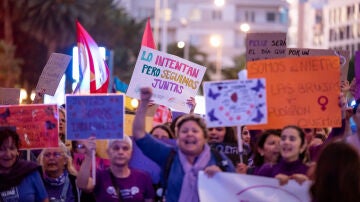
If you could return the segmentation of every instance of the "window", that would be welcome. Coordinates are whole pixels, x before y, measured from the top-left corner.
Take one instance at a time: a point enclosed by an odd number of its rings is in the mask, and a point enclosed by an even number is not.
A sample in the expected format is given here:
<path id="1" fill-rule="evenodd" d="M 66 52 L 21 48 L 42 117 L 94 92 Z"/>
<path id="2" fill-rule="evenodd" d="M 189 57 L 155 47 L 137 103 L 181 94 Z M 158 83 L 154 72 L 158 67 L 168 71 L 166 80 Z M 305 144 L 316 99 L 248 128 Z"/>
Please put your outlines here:
<path id="1" fill-rule="evenodd" d="M 276 14 L 273 12 L 267 12 L 266 17 L 266 21 L 269 22 L 275 22 Z"/>
<path id="2" fill-rule="evenodd" d="M 222 11 L 220 10 L 213 10 L 212 13 L 212 19 L 215 20 L 221 20 L 222 18 Z"/>
<path id="3" fill-rule="evenodd" d="M 245 22 L 255 22 L 255 13 L 252 11 L 245 11 Z"/>

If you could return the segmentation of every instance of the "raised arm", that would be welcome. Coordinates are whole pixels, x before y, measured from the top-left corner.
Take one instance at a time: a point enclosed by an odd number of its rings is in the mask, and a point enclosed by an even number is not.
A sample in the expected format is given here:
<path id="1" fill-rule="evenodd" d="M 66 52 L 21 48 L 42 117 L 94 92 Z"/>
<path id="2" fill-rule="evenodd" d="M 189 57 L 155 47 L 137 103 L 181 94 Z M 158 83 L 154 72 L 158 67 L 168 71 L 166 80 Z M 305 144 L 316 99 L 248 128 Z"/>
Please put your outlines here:
<path id="1" fill-rule="evenodd" d="M 152 89 L 148 87 L 145 87 L 140 89 L 140 104 L 136 112 L 136 114 L 133 123 L 133 135 L 136 140 L 144 137 L 146 133 L 145 130 L 145 119 L 147 107 L 151 100 L 150 100 L 152 96 Z"/>
<path id="2" fill-rule="evenodd" d="M 91 170 L 92 158 L 95 158 L 93 154 L 95 151 L 96 147 L 95 138 L 90 138 L 89 140 L 85 142 L 85 146 L 87 151 L 85 155 L 85 158 L 81 165 L 80 169 L 78 173 L 76 183 L 79 188 L 87 192 L 92 192 L 95 186 L 91 177 L 90 176 Z M 95 169 L 97 168 L 92 168 Z"/>

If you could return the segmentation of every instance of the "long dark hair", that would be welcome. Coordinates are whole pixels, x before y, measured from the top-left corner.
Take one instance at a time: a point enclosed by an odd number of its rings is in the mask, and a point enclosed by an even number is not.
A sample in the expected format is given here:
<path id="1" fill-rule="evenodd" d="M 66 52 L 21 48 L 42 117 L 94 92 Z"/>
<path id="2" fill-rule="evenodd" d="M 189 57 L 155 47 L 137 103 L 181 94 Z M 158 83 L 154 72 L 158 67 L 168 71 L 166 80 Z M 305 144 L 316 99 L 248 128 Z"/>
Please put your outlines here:
<path id="1" fill-rule="evenodd" d="M 264 164 L 264 156 L 261 156 L 258 150 L 259 148 L 264 149 L 264 145 L 267 138 L 272 135 L 280 137 L 281 130 L 267 130 L 263 132 L 264 133 L 260 135 L 257 141 L 255 150 L 254 151 L 254 157 L 253 161 L 255 166 L 260 166 Z"/>
<path id="2" fill-rule="evenodd" d="M 359 201 L 360 197 L 360 157 L 356 150 L 350 145 L 344 142 L 331 142 L 324 147 L 319 156 L 315 172 L 315 179 L 310 188 L 310 193 L 314 202 L 337 202 L 339 201 L 344 202 L 350 202 Z"/>
<path id="3" fill-rule="evenodd" d="M 305 143 L 305 134 L 301 128 L 295 125 L 289 125 L 285 126 L 282 130 L 282 131 L 289 128 L 295 129 L 299 134 L 301 141 L 301 146 L 300 144 L 301 148 Z M 301 153 L 299 154 L 299 158 L 300 160 L 304 160 L 306 151 L 306 149 Z"/>
<path id="4" fill-rule="evenodd" d="M 15 130 L 15 128 L 9 127 L 0 127 L 0 147 L 4 142 L 4 141 L 10 137 L 14 142 L 15 145 L 17 149 L 19 149 L 21 145 L 20 140 L 20 138 L 18 134 Z"/>

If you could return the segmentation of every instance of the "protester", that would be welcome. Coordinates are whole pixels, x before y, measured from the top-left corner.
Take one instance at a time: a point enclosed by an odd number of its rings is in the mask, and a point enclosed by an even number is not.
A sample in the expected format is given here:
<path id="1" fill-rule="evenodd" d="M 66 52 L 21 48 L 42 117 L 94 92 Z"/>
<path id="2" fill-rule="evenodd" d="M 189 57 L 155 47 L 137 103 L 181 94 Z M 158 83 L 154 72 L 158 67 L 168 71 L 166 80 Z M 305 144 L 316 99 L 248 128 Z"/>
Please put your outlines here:
<path id="1" fill-rule="evenodd" d="M 357 150 L 360 156 L 360 110 L 359 106 L 360 102 L 360 97 L 356 102 L 352 111 L 352 117 L 355 123 L 357 128 L 357 132 L 355 134 L 349 135 L 347 138 L 346 136 L 346 141 L 350 144 L 354 146 Z"/>
<path id="2" fill-rule="evenodd" d="M 350 145 L 346 143 L 338 141 L 329 144 L 324 147 L 317 162 L 313 184 L 311 185 L 310 192 L 313 202 L 352 202 L 359 201 L 360 197 L 360 158 L 356 150 Z"/>
<path id="3" fill-rule="evenodd" d="M 281 158 L 279 162 L 274 165 L 266 164 L 262 166 L 259 170 L 258 175 L 270 177 L 274 177 L 280 180 L 281 184 L 287 183 L 288 179 L 300 179 L 306 180 L 308 179 L 307 175 L 308 167 L 304 164 L 302 162 L 304 156 L 304 152 L 306 148 L 306 144 L 305 135 L 302 129 L 297 126 L 288 125 L 284 127 L 281 132 L 280 149 Z"/>
<path id="4" fill-rule="evenodd" d="M 172 147 L 170 146 L 155 140 L 150 135 L 145 133 L 145 121 L 146 109 L 152 95 L 152 88 L 140 88 L 140 95 L 141 101 L 137 110 L 133 125 L 133 134 L 137 144 L 143 152 L 147 156 L 163 168 L 163 171 L 167 172 L 166 166 L 169 162 L 167 161 L 171 153 L 173 153 L 173 157 L 169 171 L 168 176 L 165 180 L 166 187 L 165 198 L 167 202 L 180 201 L 199 201 L 197 185 L 197 178 L 199 170 L 204 170 L 205 174 L 212 176 L 217 172 L 221 171 L 221 168 L 217 164 L 216 158 L 206 142 L 207 134 L 206 126 L 202 118 L 195 115 L 186 115 L 180 118 L 176 124 L 176 133 L 178 138 L 177 143 L 177 147 Z M 234 167 L 224 154 L 218 153 L 225 162 L 226 159 L 226 171 L 235 171 Z"/>
<path id="5" fill-rule="evenodd" d="M 39 170 L 40 166 L 34 162 L 30 162 L 18 159 L 20 143 L 19 135 L 14 131 L 8 128 L 2 128 L 0 131 L 0 200 L 5 202 L 10 201 L 33 202 L 37 202 L 41 201 L 45 202 L 49 201 Z"/>
<path id="6" fill-rule="evenodd" d="M 241 137 L 244 143 L 248 144 L 249 145 L 250 145 L 250 141 L 251 135 L 250 137 L 250 132 L 246 126 L 241 126 Z"/>
<path id="7" fill-rule="evenodd" d="M 237 144 L 237 140 L 234 129 L 231 127 L 210 127 L 212 128 L 207 128 L 208 134 L 208 142 L 209 144 L 214 143 L 230 143 L 238 145 Z"/>
<path id="8" fill-rule="evenodd" d="M 59 147 L 53 148 L 47 148 L 43 149 L 38 158 L 39 163 L 42 167 L 43 173 L 43 181 L 50 200 L 51 201 L 76 202 L 80 202 L 80 194 L 75 183 L 76 179 L 77 172 L 73 166 L 72 159 L 65 145 L 60 141 Z"/>
<path id="9" fill-rule="evenodd" d="M 175 137 L 170 128 L 170 127 L 165 124 L 162 124 L 154 126 L 150 132 L 155 138 L 160 139 L 175 139 Z"/>
<path id="10" fill-rule="evenodd" d="M 279 159 L 280 155 L 280 131 L 278 130 L 267 130 L 258 138 L 256 148 L 254 152 L 253 165 L 247 168 L 245 167 L 246 170 L 243 170 L 242 166 L 240 165 L 237 166 L 237 171 L 240 173 L 244 173 L 257 175 L 260 168 L 265 164 L 273 165 L 277 163 Z"/>
<path id="11" fill-rule="evenodd" d="M 91 138 L 86 143 L 87 152 L 83 163 L 82 164 L 78 175 L 77 182 L 78 187 L 87 192 L 93 192 L 97 201 L 115 202 L 122 201 L 130 202 L 141 201 L 152 202 L 155 196 L 150 176 L 145 172 L 135 169 L 129 167 L 128 164 L 131 157 L 132 149 L 132 141 L 126 134 L 123 139 L 110 140 L 107 151 L 110 161 L 110 168 L 105 170 L 98 170 L 96 173 L 96 184 L 94 185 L 93 180 L 90 176 L 91 165 L 91 161 L 93 157 L 92 153 L 93 153 L 96 147 L 95 139 Z"/>

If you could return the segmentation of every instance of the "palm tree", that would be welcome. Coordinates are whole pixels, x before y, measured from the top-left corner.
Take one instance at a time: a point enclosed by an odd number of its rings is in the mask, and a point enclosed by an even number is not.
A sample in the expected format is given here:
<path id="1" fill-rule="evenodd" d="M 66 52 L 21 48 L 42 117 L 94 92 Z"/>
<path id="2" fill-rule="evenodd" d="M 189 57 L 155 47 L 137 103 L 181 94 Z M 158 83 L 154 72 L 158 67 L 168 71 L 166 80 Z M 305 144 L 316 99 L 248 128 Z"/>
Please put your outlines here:
<path id="1" fill-rule="evenodd" d="M 27 13 L 22 24 L 22 29 L 28 33 L 48 48 L 48 56 L 59 49 L 67 47 L 75 42 L 75 23 L 76 19 L 90 23 L 94 23 L 91 10 L 93 3 L 94 5 L 95 0 L 89 0 L 85 1 L 81 0 L 35 0 L 27 1 L 26 0 Z"/>
<path id="2" fill-rule="evenodd" d="M 3 40 L 0 40 L 0 62 L 1 60 L 0 67 L 0 86 L 3 87 L 11 88 L 17 86 L 18 86 L 21 72 L 20 64 L 21 65 L 23 61 L 20 59 L 15 57 L 15 51 L 16 49 L 14 45 L 8 43 Z"/>

